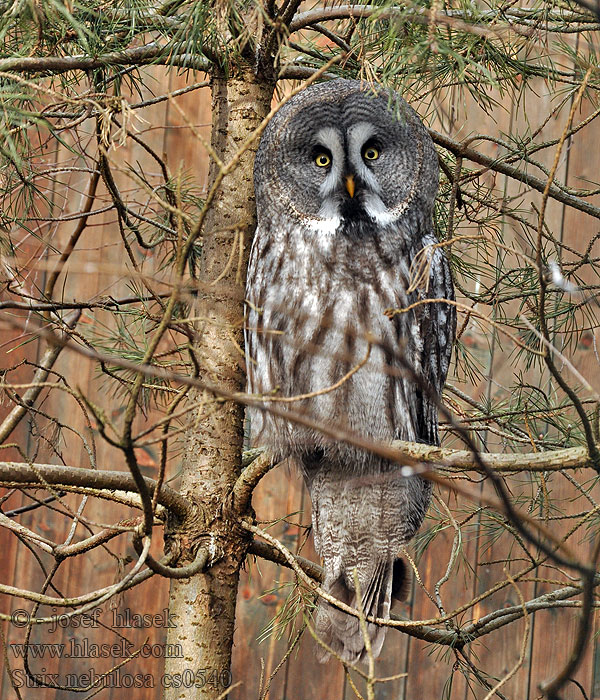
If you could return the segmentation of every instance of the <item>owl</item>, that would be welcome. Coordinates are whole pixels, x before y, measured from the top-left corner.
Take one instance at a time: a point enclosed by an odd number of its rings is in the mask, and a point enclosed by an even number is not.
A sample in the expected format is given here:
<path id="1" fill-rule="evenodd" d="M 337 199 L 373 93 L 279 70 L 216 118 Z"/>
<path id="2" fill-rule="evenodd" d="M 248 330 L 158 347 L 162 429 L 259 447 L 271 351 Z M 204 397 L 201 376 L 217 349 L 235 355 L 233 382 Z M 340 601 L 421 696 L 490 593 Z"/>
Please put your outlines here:
<path id="1" fill-rule="evenodd" d="M 357 438 L 388 443 L 395 439 L 438 444 L 438 420 L 435 398 L 440 396 L 448 370 L 455 330 L 455 307 L 442 301 L 427 304 L 427 299 L 451 300 L 455 297 L 448 262 L 434 235 L 432 217 L 438 185 L 438 159 L 430 136 L 414 110 L 395 92 L 348 80 L 335 80 L 306 88 L 288 101 L 274 116 L 263 134 L 256 156 L 254 174 L 258 224 L 250 255 L 247 286 L 246 338 L 248 391 L 263 402 L 249 409 L 253 444 L 269 446 L 277 458 L 290 458 L 299 465 L 311 496 L 314 545 L 323 561 L 325 591 L 355 609 L 360 601 L 367 617 L 389 619 L 392 597 L 401 597 L 406 588 L 407 569 L 399 553 L 421 525 L 430 501 L 431 484 L 419 476 L 402 476 L 402 466 L 343 440 L 334 440 L 319 429 L 320 425 Z M 346 662 L 354 663 L 365 658 L 365 642 L 358 619 L 321 600 L 316 613 L 316 634 Z M 369 622 L 366 626 L 374 656 L 380 653 L 386 628 Z M 299 421 L 285 418 L 288 411 L 311 420 Z M 423 300 L 406 313 L 388 313 Z M 318 650 L 322 661 L 329 655 Z"/>

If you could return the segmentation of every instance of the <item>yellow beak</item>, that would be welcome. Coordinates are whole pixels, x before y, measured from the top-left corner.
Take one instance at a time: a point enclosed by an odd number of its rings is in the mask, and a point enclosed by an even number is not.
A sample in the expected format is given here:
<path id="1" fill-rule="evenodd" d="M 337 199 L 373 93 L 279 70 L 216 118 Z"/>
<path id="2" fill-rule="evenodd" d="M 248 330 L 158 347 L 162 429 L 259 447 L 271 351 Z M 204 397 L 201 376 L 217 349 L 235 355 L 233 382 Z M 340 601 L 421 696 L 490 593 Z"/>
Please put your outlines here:
<path id="1" fill-rule="evenodd" d="M 346 177 L 346 188 L 351 198 L 355 197 L 354 196 L 355 188 L 354 175 L 350 175 Z"/>

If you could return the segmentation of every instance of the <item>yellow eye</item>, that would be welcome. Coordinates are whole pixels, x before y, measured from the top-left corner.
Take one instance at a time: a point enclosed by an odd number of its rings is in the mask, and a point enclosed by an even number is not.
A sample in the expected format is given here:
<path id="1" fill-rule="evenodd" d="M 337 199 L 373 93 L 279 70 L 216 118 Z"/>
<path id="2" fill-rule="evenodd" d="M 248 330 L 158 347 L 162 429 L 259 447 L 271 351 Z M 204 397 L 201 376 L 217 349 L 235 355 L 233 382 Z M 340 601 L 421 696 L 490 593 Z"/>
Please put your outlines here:
<path id="1" fill-rule="evenodd" d="M 374 160 L 378 159 L 379 155 L 380 155 L 378 150 L 374 147 L 368 147 L 364 150 L 363 155 L 363 157 L 368 160 Z"/>
<path id="2" fill-rule="evenodd" d="M 318 154 L 315 158 L 315 162 L 317 166 L 322 167 L 328 167 L 331 163 L 331 157 L 323 152 Z"/>

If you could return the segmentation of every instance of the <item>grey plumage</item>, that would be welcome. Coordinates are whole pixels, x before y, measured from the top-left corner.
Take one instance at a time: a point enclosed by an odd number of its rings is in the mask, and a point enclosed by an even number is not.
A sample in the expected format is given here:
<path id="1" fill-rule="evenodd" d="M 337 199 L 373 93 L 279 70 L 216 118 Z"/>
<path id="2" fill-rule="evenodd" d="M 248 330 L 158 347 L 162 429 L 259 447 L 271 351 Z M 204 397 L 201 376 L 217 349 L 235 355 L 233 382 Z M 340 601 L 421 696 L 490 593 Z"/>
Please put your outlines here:
<path id="1" fill-rule="evenodd" d="M 307 88 L 284 105 L 265 130 L 257 154 L 254 170 L 258 223 L 248 270 L 246 343 L 249 393 L 287 397 L 310 395 L 297 401 L 275 404 L 278 409 L 300 411 L 319 423 L 341 427 L 355 435 L 386 442 L 397 439 L 438 443 L 437 410 L 427 392 L 440 396 L 447 372 L 455 330 L 455 308 L 443 303 L 425 303 L 404 314 L 388 316 L 385 312 L 427 298 L 454 299 L 448 263 L 440 247 L 428 249 L 428 271 L 411 292 L 411 265 L 420 251 L 436 242 L 432 225 L 433 205 L 438 186 L 438 163 L 434 145 L 416 113 L 394 92 L 374 90 L 355 81 L 337 80 Z M 250 411 L 253 443 L 267 445 L 280 457 L 293 457 L 301 467 L 311 496 L 315 546 L 324 561 L 324 589 L 349 605 L 357 607 L 353 572 L 356 568 L 366 615 L 388 619 L 392 593 L 403 589 L 404 566 L 397 561 L 401 548 L 420 527 L 430 500 L 430 484 L 419 477 L 401 477 L 401 466 L 339 441 L 333 441 L 318 431 L 255 408 Z M 357 619 L 321 602 L 316 619 L 318 633 L 345 661 L 354 662 L 364 657 L 364 642 Z M 379 654 L 386 629 L 369 623 L 368 629 L 374 653 Z M 420 381 L 411 381 L 401 360 L 407 361 Z M 328 390 L 363 361 L 363 365 L 334 390 Z"/>

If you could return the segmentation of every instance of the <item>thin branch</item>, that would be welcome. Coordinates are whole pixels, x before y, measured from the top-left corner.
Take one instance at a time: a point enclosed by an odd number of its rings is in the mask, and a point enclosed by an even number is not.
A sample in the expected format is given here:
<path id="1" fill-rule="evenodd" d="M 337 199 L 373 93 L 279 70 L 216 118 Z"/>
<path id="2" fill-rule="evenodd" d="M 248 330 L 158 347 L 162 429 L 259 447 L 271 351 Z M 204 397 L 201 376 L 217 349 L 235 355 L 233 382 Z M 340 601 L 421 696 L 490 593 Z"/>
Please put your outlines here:
<path id="1" fill-rule="evenodd" d="M 80 213 L 76 216 L 81 217 L 57 263 L 55 269 L 48 275 L 44 290 L 44 296 L 47 300 L 52 298 L 56 282 L 86 227 L 95 199 L 97 187 L 100 177 L 100 172 L 96 170 L 91 176 L 83 205 Z"/>
<path id="2" fill-rule="evenodd" d="M 208 550 L 203 547 L 198 547 L 194 561 L 186 565 L 179 567 L 175 567 L 169 566 L 155 559 L 149 554 L 146 557 L 145 562 L 153 572 L 165 578 L 176 579 L 189 578 L 201 572 L 205 571 L 208 565 L 212 565 L 214 561 L 210 559 Z M 134 534 L 133 545 L 137 555 L 141 556 L 143 549 L 143 540 Z"/>
<path id="3" fill-rule="evenodd" d="M 323 21 L 342 19 L 354 19 L 367 18 L 377 15 L 377 19 L 391 19 L 395 17 L 401 20 L 429 26 L 433 23 L 446 25 L 459 31 L 463 31 L 487 38 L 502 36 L 508 31 L 515 31 L 510 25 L 501 25 L 490 28 L 478 24 L 465 22 L 459 17 L 445 11 L 422 8 L 383 8 L 379 6 L 357 5 L 341 5 L 334 7 L 313 9 L 300 14 L 289 25 L 290 34 Z"/>
<path id="4" fill-rule="evenodd" d="M 284 555 L 276 548 L 265 542 L 255 539 L 253 539 L 248 551 L 248 553 L 263 558 L 291 569 L 292 567 Z M 322 583 L 324 575 L 322 567 L 315 563 L 305 558 L 298 555 L 293 555 L 298 566 L 309 576 L 317 582 Z"/>
<path id="5" fill-rule="evenodd" d="M 16 309 L 41 312 L 48 311 L 56 311 L 72 309 L 118 309 L 125 305 L 142 303 L 150 301 L 156 297 L 164 299 L 169 297 L 171 293 L 157 293 L 155 296 L 143 295 L 118 299 L 108 298 L 96 301 L 75 301 L 71 302 L 63 301 L 50 302 L 22 301 L 13 301 L 9 300 L 0 302 L 0 310 L 5 309 Z"/>
<path id="6" fill-rule="evenodd" d="M 428 130 L 434 142 L 456 155 L 485 166 L 495 171 L 522 182 L 543 194 L 548 182 L 525 172 L 514 166 L 507 164 L 500 158 L 494 158 L 484 154 L 432 129 Z M 600 220 L 600 208 L 578 197 L 566 193 L 552 183 L 548 191 L 550 197 Z"/>
<path id="7" fill-rule="evenodd" d="M 568 600 L 581 593 L 581 586 L 566 586 L 559 589 L 543 594 L 524 603 L 496 610 L 478 619 L 451 630 L 440 630 L 428 623 L 434 622 L 440 624 L 464 611 L 464 607 L 445 615 L 434 621 L 409 621 L 392 614 L 389 622 L 370 620 L 376 624 L 401 630 L 411 636 L 430 642 L 454 648 L 460 648 L 529 614 L 540 610 L 565 607 L 581 607 L 581 602 Z M 280 543 L 268 536 L 269 544 L 254 539 L 248 552 L 256 555 L 295 571 L 299 570 L 313 581 L 310 589 L 315 590 L 317 584 L 323 581 L 323 569 L 318 565 L 302 557 L 293 554 Z M 263 537 L 267 533 L 242 522 L 244 527 Z M 347 610 L 347 606 L 338 606 L 358 618 L 358 612 L 351 609 Z M 594 586 L 600 585 L 600 577 L 595 578 Z"/>
<path id="8" fill-rule="evenodd" d="M 13 407 L 0 426 L 0 443 L 4 443 L 28 411 L 28 407 L 33 405 L 37 399 L 52 368 L 61 352 L 68 337 L 66 333 L 61 332 L 58 343 L 50 343 L 44 354 L 38 367 L 32 379 L 32 385 L 24 394 L 19 404 Z M 65 326 L 71 330 L 75 327 L 82 312 L 77 311 L 64 320 Z"/>
<path id="9" fill-rule="evenodd" d="M 135 47 L 116 52 L 111 52 L 94 57 L 88 55 L 32 57 L 17 57 L 0 59 L 0 71 L 6 72 L 56 74 L 75 70 L 88 71 L 112 65 L 141 65 L 150 64 L 173 65 L 189 68 L 195 70 L 207 72 L 211 64 L 205 58 L 188 54 L 170 54 L 169 47 L 153 42 L 142 46 Z"/>
<path id="10" fill-rule="evenodd" d="M 132 475 L 126 472 L 89 469 L 58 465 L 35 464 L 35 470 L 28 463 L 7 462 L 0 462 L 0 483 L 4 486 L 11 486 L 43 488 L 45 484 L 66 488 L 71 486 L 85 489 L 108 490 L 118 490 L 138 494 L 137 487 Z M 158 502 L 181 518 L 185 518 L 191 515 L 194 507 L 190 501 L 166 485 L 162 485 L 159 493 Z M 156 482 L 148 477 L 142 477 L 150 494 L 154 493 Z"/>

